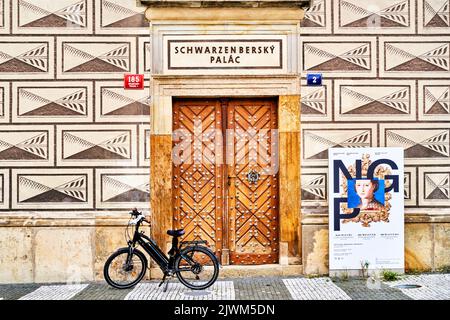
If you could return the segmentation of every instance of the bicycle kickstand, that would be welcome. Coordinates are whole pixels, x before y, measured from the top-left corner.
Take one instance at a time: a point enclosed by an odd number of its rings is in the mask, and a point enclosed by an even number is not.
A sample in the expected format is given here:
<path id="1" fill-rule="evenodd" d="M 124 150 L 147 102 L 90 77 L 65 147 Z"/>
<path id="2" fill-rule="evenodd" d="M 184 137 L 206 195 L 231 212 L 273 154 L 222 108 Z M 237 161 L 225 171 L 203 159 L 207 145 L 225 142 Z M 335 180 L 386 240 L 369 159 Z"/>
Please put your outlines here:
<path id="1" fill-rule="evenodd" d="M 165 273 L 164 275 L 161 282 L 160 283 L 158 287 L 162 287 L 160 286 L 163 285 L 165 282 L 165 285 L 163 289 L 163 292 L 166 292 L 168 288 L 169 281 L 166 279 L 167 275 Z"/>
<path id="2" fill-rule="evenodd" d="M 166 274 L 164 274 L 162 280 L 158 286 L 158 287 L 162 287 L 161 286 L 166 280 Z"/>
<path id="3" fill-rule="evenodd" d="M 164 292 L 166 292 L 168 288 L 169 282 L 170 281 L 166 281 L 163 291 Z"/>

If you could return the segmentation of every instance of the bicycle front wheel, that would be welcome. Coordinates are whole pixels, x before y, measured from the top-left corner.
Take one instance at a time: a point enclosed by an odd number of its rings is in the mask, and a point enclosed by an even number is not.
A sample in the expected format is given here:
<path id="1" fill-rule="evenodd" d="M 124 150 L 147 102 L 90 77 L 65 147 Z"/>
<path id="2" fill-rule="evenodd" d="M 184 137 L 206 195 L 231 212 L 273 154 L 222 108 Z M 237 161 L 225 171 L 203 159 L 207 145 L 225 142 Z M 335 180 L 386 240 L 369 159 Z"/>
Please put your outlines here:
<path id="1" fill-rule="evenodd" d="M 104 268 L 104 277 L 108 284 L 116 288 L 121 289 L 131 288 L 141 281 L 145 274 L 148 262 L 143 253 L 136 249 L 135 250 L 127 263 L 127 259 L 129 254 L 129 248 L 121 248 L 111 255 L 106 262 Z"/>
<path id="2" fill-rule="evenodd" d="M 175 261 L 176 274 L 180 282 L 190 289 L 197 290 L 202 290 L 211 286 L 217 279 L 219 272 L 219 264 L 217 259 L 213 252 L 207 248 L 203 247 L 188 247 L 182 251 Z"/>

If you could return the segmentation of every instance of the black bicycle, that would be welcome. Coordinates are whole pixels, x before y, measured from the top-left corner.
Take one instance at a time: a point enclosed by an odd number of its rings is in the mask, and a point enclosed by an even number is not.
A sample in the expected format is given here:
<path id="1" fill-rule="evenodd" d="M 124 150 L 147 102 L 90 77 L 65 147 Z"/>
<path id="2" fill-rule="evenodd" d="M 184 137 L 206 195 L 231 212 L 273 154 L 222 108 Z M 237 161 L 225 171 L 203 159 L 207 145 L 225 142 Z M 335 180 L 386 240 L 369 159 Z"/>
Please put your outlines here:
<path id="1" fill-rule="evenodd" d="M 130 212 L 131 217 L 126 230 L 128 247 L 121 248 L 114 252 L 107 260 L 104 266 L 104 276 L 107 283 L 113 287 L 120 289 L 130 288 L 134 286 L 142 280 L 148 267 L 148 262 L 146 256 L 135 246 L 140 245 L 157 264 L 163 272 L 163 277 L 159 287 L 166 281 L 167 277 L 172 277 L 176 275 L 180 282 L 190 289 L 197 290 L 202 290 L 208 288 L 215 282 L 218 277 L 219 271 L 219 263 L 215 255 L 210 249 L 206 247 L 207 242 L 202 240 L 194 241 L 183 241 L 179 243 L 178 238 L 186 232 L 182 229 L 166 231 L 172 237 L 172 247 L 166 256 L 154 240 L 144 234 L 144 231 L 139 231 L 139 228 L 144 221 L 151 226 L 150 222 L 146 220 L 144 215 L 136 209 Z M 129 229 L 130 225 L 135 225 L 135 229 L 132 241 L 129 236 Z M 163 291 L 167 290 L 168 281 L 167 283 Z"/>

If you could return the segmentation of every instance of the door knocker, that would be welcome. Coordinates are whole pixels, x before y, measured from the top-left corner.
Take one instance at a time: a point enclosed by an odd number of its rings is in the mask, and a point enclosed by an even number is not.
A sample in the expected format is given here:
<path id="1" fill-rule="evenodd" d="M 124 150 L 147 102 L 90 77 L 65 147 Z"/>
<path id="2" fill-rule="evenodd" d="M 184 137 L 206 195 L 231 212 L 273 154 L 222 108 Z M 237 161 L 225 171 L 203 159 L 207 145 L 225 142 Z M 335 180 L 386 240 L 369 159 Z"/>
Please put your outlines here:
<path id="1" fill-rule="evenodd" d="M 256 184 L 258 181 L 260 177 L 260 174 L 254 170 L 252 169 L 251 171 L 247 173 L 247 179 L 250 184 Z"/>

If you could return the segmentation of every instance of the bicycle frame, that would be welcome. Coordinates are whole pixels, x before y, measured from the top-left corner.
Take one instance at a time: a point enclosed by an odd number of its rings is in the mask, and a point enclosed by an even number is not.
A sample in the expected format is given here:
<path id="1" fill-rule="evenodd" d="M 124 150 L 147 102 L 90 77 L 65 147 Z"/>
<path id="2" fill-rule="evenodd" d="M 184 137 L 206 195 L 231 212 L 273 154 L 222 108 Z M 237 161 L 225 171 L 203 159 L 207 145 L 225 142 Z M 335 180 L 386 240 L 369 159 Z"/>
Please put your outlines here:
<path id="1" fill-rule="evenodd" d="M 136 222 L 136 227 L 133 238 L 128 244 L 130 249 L 127 260 L 127 263 L 130 263 L 130 259 L 135 248 L 137 243 L 141 246 L 158 265 L 165 274 L 172 272 L 187 271 L 191 270 L 187 268 L 175 269 L 173 265 L 175 259 L 178 255 L 182 255 L 186 261 L 194 263 L 190 257 L 184 256 L 181 252 L 181 248 L 185 245 L 192 245 L 196 246 L 202 244 L 206 244 L 206 241 L 201 240 L 199 241 L 184 241 L 180 243 L 180 246 L 178 246 L 178 238 L 173 236 L 172 241 L 172 247 L 169 252 L 169 256 L 166 255 L 156 243 L 154 240 L 140 232 L 139 228 L 142 222 Z"/>

